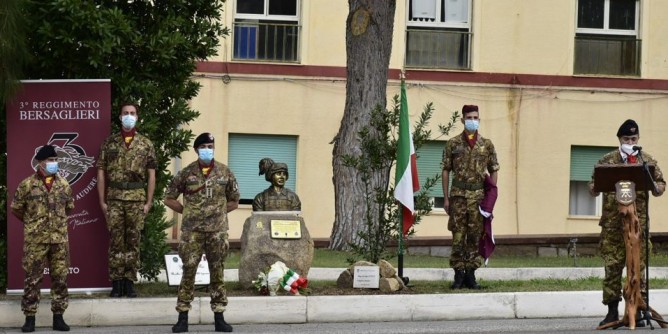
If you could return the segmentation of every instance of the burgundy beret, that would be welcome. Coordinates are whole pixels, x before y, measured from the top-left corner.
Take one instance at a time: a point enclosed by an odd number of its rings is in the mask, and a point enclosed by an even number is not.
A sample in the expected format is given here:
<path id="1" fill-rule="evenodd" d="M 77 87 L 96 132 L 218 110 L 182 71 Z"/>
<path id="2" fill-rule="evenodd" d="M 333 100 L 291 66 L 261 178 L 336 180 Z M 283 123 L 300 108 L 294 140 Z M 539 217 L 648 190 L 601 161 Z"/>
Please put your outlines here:
<path id="1" fill-rule="evenodd" d="M 478 106 L 474 105 L 464 105 L 462 109 L 462 113 L 465 114 L 469 113 L 470 112 L 479 112 Z"/>

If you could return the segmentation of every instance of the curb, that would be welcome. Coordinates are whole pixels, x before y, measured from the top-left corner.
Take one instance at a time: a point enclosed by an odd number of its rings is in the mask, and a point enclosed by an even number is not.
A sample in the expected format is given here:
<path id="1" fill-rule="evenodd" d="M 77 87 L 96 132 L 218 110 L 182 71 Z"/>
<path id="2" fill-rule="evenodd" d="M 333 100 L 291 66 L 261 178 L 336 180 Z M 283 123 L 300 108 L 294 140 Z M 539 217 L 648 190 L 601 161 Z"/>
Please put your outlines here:
<path id="1" fill-rule="evenodd" d="M 520 280 L 543 279 L 576 279 L 592 277 L 604 278 L 604 269 L 600 267 L 575 267 L 571 268 L 537 267 L 535 268 L 481 268 L 476 271 L 476 278 L 484 280 Z M 426 281 L 453 280 L 454 276 L 453 270 L 449 268 L 404 268 L 404 276 L 408 277 L 413 281 Z M 310 268 L 308 280 L 325 280 L 336 281 L 340 274 L 347 268 Z M 649 278 L 668 278 L 668 267 L 650 267 Z M 238 269 L 224 269 L 225 282 L 235 282 L 239 280 Z M 166 282 L 166 276 L 164 271 L 158 276 L 158 281 Z M 625 275 L 625 268 L 623 274 Z"/>
<path id="2" fill-rule="evenodd" d="M 273 324 L 341 322 L 420 321 L 532 318 L 570 318 L 603 316 L 607 309 L 600 303 L 601 291 L 569 291 L 562 292 L 475 293 L 465 294 L 397 295 L 363 296 L 320 296 L 230 297 L 228 309 L 225 313 L 226 320 L 232 324 Z M 72 299 L 64 318 L 72 326 L 119 326 L 142 325 L 171 325 L 176 321 L 175 298 L 138 298 L 132 299 Z M 20 311 L 20 301 L 0 301 L 0 327 L 19 327 L 25 319 Z M 209 310 L 209 297 L 200 297 L 194 299 L 189 316 L 190 324 L 213 324 L 213 313 Z M 658 312 L 668 312 L 668 290 L 650 290 L 650 305 Z M 44 299 L 36 318 L 38 327 L 52 326 L 48 299 Z"/>

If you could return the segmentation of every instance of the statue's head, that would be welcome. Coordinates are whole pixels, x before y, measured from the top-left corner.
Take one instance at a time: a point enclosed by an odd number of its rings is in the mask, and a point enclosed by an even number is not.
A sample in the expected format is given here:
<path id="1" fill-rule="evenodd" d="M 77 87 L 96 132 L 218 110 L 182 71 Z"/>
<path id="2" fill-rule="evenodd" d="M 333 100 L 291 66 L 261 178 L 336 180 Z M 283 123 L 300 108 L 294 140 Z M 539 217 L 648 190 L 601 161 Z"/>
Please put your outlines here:
<path id="1" fill-rule="evenodd" d="M 278 163 L 274 162 L 271 158 L 265 158 L 259 161 L 259 175 L 265 175 L 265 180 L 269 182 L 275 183 L 273 179 L 274 175 L 282 171 L 285 175 L 285 182 L 289 177 L 288 168 L 287 164 L 283 163 Z"/>
<path id="2" fill-rule="evenodd" d="M 269 173 L 268 182 L 276 173 L 283 172 L 285 173 L 285 179 L 287 180 L 289 177 L 288 168 L 287 164 L 283 163 L 274 163 L 272 166 L 271 170 Z"/>

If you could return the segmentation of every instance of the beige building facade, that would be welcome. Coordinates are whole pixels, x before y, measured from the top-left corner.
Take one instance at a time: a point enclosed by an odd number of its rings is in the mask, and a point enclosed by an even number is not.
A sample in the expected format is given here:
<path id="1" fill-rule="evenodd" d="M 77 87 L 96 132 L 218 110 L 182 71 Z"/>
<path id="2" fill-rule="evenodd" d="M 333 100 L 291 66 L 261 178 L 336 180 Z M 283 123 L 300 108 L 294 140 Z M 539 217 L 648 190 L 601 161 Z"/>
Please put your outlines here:
<path id="1" fill-rule="evenodd" d="M 668 0 L 398 0 L 396 10 L 387 100 L 399 92 L 399 72 L 405 69 L 410 117 L 414 122 L 426 103 L 434 102 L 433 133 L 466 103 L 480 106 L 480 133 L 494 142 L 501 168 L 499 175 L 499 197 L 495 208 L 494 231 L 496 235 L 574 234 L 599 232 L 600 200 L 587 195 L 585 186 L 596 160 L 619 144 L 615 134 L 620 124 L 629 117 L 639 122 L 641 146 L 668 172 L 668 43 L 663 42 L 668 33 Z M 349 2 L 342 0 L 286 0 L 274 3 L 270 0 L 226 0 L 223 22 L 233 33 L 221 42 L 219 56 L 198 64 L 197 80 L 203 87 L 191 104 L 202 115 L 189 126 L 195 134 L 208 130 L 216 137 L 215 158 L 229 165 L 237 175 L 242 194 L 242 205 L 230 215 L 230 239 L 239 239 L 244 221 L 250 214 L 252 197 L 270 184 L 258 175 L 258 161 L 266 155 L 290 166 L 290 186 L 301 198 L 303 215 L 313 238 L 329 238 L 334 220 L 334 198 L 331 142 L 338 130 L 344 110 L 346 69 L 345 33 Z M 416 236 L 439 239 L 450 235 L 446 228 L 447 216 L 439 205 L 443 195 L 435 191 L 433 212 L 416 227 Z M 435 138 L 421 153 L 418 162 L 421 174 L 437 173 L 444 138 Z M 668 232 L 668 208 L 664 196 L 650 201 L 651 231 Z M 173 163 L 174 169 L 197 158 L 192 150 Z M 460 122 L 449 136 L 457 135 L 464 129 Z"/>

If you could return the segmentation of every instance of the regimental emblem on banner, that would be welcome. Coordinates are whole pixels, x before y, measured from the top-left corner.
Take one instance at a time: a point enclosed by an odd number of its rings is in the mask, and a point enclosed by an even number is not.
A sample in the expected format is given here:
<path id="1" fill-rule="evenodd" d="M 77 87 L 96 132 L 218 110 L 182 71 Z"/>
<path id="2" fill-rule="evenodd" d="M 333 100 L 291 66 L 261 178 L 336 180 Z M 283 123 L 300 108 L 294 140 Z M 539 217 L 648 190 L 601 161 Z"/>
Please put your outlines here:
<path id="1" fill-rule="evenodd" d="M 87 156 L 85 150 L 74 142 L 79 135 L 78 133 L 71 133 L 53 133 L 47 144 L 54 145 L 58 158 L 58 163 L 59 167 L 58 172 L 60 176 L 66 179 L 71 186 L 77 182 L 84 174 L 88 169 L 94 166 L 95 158 L 91 156 Z M 33 158 L 32 163 L 33 170 L 37 170 L 38 166 L 38 161 Z M 35 155 L 41 147 L 42 146 L 35 147 Z"/>
<path id="2" fill-rule="evenodd" d="M 625 205 L 629 205 L 635 202 L 636 196 L 635 187 L 635 183 L 630 181 L 625 181 L 621 180 L 623 181 L 619 181 L 615 184 L 616 190 L 616 201 L 620 204 Z"/>

